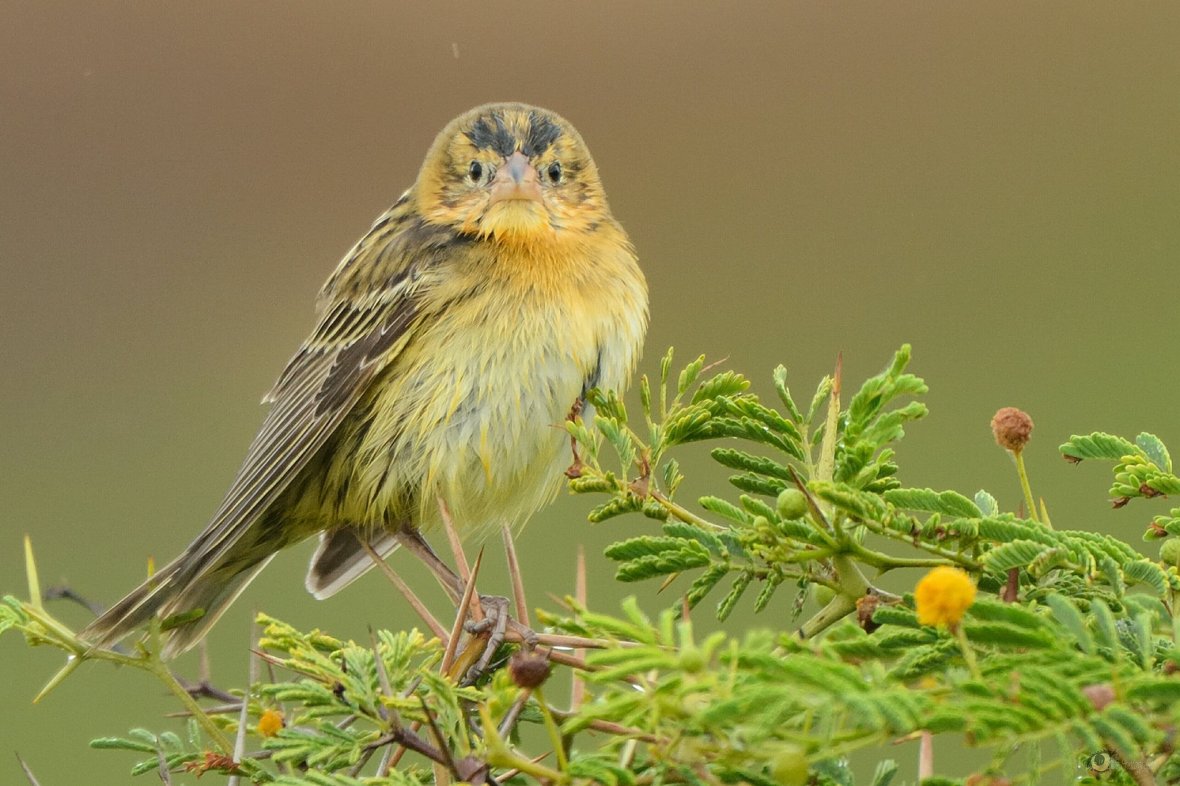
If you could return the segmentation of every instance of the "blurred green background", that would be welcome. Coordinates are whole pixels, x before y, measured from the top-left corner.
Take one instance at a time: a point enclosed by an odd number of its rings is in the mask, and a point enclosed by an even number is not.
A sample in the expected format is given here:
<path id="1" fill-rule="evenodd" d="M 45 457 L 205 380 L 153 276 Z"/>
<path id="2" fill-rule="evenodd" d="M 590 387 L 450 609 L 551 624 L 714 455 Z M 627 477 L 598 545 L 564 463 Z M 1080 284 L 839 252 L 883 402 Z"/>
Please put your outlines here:
<path id="1" fill-rule="evenodd" d="M 615 212 L 637 243 L 653 296 L 645 371 L 674 343 L 684 361 L 702 351 L 753 377 L 768 392 L 770 368 L 784 362 L 802 398 L 841 353 L 853 384 L 882 367 L 903 340 L 914 343 L 914 370 L 930 382 L 930 417 L 912 426 L 899 454 L 905 484 L 973 492 L 985 487 L 1013 509 L 1020 493 L 1009 459 L 992 443 L 987 421 L 1000 405 L 1025 407 L 1037 422 L 1028 455 L 1033 484 L 1059 526 L 1112 530 L 1136 543 L 1151 512 L 1142 504 L 1109 511 L 1104 466 L 1067 467 L 1055 449 L 1071 432 L 1152 430 L 1177 447 L 1177 263 L 1180 253 L 1180 4 L 994 3 L 652 4 L 92 3 L 43 1 L 0 6 L 0 591 L 24 593 L 20 535 L 31 533 L 46 584 L 63 580 L 92 599 L 108 603 L 140 581 L 149 554 L 166 561 L 188 542 L 216 506 L 263 414 L 257 402 L 312 323 L 313 295 L 342 253 L 412 181 L 431 138 L 452 116 L 487 100 L 524 100 L 560 111 L 582 131 L 597 159 Z M 87 740 L 142 724 L 163 728 L 159 713 L 174 706 L 146 676 L 95 665 L 74 676 L 38 707 L 28 702 L 62 659 L 6 635 L 0 642 L 0 783 L 22 781 L 11 752 L 19 750 L 43 784 L 126 782 L 130 757 L 86 750 Z M 307 546 L 279 558 L 217 627 L 210 646 L 215 681 L 241 685 L 248 667 L 241 655 L 252 608 L 348 636 L 414 621 L 377 574 L 322 604 L 302 592 Z M 586 525 L 589 498 L 566 498 L 534 519 L 519 541 L 534 606 L 569 591 L 577 546 L 585 544 L 593 576 L 591 600 L 605 611 L 631 591 L 659 609 L 654 585 L 617 586 L 601 546 L 653 526 L 638 517 Z M 688 497 L 715 490 L 718 472 L 691 462 Z M 759 623 L 786 626 L 791 599 L 783 592 Z M 430 599 L 440 599 L 418 570 L 398 557 Z M 503 578 L 496 547 L 486 587 Z M 69 622 L 85 622 L 82 609 L 58 607 Z"/>

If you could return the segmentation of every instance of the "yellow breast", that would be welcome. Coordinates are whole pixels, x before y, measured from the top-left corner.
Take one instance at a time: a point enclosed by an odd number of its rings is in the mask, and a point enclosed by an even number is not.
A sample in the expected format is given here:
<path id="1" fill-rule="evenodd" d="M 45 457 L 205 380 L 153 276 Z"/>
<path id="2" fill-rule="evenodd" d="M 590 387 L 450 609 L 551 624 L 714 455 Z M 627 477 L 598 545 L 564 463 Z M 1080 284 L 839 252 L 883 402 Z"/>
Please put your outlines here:
<path id="1" fill-rule="evenodd" d="M 515 250 L 515 255 L 472 260 L 471 266 L 437 282 L 436 301 L 449 305 L 423 323 L 411 342 L 374 387 L 373 422 L 365 434 L 342 515 L 348 519 L 395 524 L 401 518 L 420 528 L 436 524 L 439 498 L 446 503 L 459 529 L 468 532 L 502 524 L 517 526 L 555 495 L 571 457 L 563 422 L 587 386 L 623 387 L 633 371 L 646 325 L 646 289 L 629 247 L 617 245 L 583 249 L 562 259 Z"/>

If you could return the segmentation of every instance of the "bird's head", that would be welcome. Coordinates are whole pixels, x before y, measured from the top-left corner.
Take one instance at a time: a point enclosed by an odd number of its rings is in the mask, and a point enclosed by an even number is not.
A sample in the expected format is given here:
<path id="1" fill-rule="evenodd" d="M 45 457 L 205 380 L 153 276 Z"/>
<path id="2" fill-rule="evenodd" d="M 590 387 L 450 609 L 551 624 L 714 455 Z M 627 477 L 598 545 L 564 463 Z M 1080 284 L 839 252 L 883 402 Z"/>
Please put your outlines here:
<path id="1" fill-rule="evenodd" d="M 467 233 L 511 243 L 545 244 L 590 231 L 611 217 L 595 165 L 581 136 L 568 122 L 553 112 L 521 104 L 506 103 L 481 106 L 453 120 L 437 137 L 424 162 L 415 187 L 420 213 L 429 221 Z"/>

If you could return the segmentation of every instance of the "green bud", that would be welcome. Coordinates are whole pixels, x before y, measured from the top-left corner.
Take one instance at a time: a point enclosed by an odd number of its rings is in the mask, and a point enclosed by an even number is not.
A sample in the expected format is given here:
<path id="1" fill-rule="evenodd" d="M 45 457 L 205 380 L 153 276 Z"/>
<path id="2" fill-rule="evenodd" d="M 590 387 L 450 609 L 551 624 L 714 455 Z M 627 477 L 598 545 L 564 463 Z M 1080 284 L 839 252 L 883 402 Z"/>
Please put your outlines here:
<path id="1" fill-rule="evenodd" d="M 827 586 L 822 584 L 812 584 L 811 586 L 813 597 L 820 607 L 824 607 L 832 600 L 835 595 L 834 590 Z"/>
<path id="2" fill-rule="evenodd" d="M 706 663 L 703 652 L 697 648 L 693 647 L 694 648 L 682 650 L 680 654 L 680 667 L 684 672 L 692 674 L 698 673 L 704 670 Z"/>
<path id="3" fill-rule="evenodd" d="M 1161 545 L 1159 552 L 1161 561 L 1168 565 L 1180 567 L 1180 538 L 1167 538 Z"/>
<path id="4" fill-rule="evenodd" d="M 806 494 L 795 488 L 789 488 L 782 491 L 777 497 L 777 512 L 782 519 L 799 519 L 807 513 L 808 508 Z"/>
<path id="5" fill-rule="evenodd" d="M 776 782 L 785 786 L 801 786 L 808 782 L 809 770 L 807 760 L 803 749 L 796 746 L 788 746 L 773 757 L 770 763 L 771 774 Z"/>

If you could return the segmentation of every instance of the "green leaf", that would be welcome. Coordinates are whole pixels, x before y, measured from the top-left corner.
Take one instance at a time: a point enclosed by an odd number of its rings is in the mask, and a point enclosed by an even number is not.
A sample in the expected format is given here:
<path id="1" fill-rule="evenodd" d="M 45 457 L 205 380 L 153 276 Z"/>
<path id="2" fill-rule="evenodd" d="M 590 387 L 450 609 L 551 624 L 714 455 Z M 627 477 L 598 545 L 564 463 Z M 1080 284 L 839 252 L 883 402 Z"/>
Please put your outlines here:
<path id="1" fill-rule="evenodd" d="M 725 556 L 727 552 L 722 540 L 712 533 L 701 527 L 676 520 L 669 520 L 662 525 L 663 533 L 671 537 L 683 540 L 690 540 L 698 542 L 716 556 Z"/>
<path id="2" fill-rule="evenodd" d="M 705 356 L 701 355 L 696 359 L 688 364 L 680 373 L 677 386 L 677 395 L 681 396 L 685 394 L 691 386 L 695 383 L 705 364 Z"/>
<path id="3" fill-rule="evenodd" d="M 740 597 L 742 596 L 752 580 L 752 574 L 748 572 L 742 572 L 736 578 L 729 592 L 719 603 L 717 609 L 717 620 L 724 621 L 728 618 Z"/>
<path id="4" fill-rule="evenodd" d="M 1024 567 L 1033 562 L 1045 549 L 1042 544 L 1027 540 L 1017 540 L 992 549 L 983 555 L 983 561 L 988 570 L 997 573 L 1006 573 L 1010 568 Z"/>
<path id="5" fill-rule="evenodd" d="M 1109 607 L 1103 600 L 1096 598 L 1091 601 L 1090 609 L 1093 616 L 1094 626 L 1098 645 L 1111 651 L 1114 659 L 1118 658 L 1120 647 L 1114 617 Z"/>
<path id="6" fill-rule="evenodd" d="M 709 553 L 701 544 L 694 541 L 676 541 L 678 547 L 635 558 L 621 564 L 616 573 L 617 580 L 627 582 L 637 581 L 662 575 L 681 572 L 698 567 L 702 567 L 710 563 Z"/>
<path id="7" fill-rule="evenodd" d="M 1167 574 L 1154 562 L 1145 559 L 1141 559 L 1122 565 L 1123 576 L 1133 582 L 1144 584 L 1151 587 L 1161 597 L 1166 595 L 1168 588 Z"/>
<path id="8" fill-rule="evenodd" d="M 693 581 L 685 595 L 685 599 L 690 608 L 695 608 L 708 594 L 730 571 L 730 567 L 723 563 L 714 563 Z"/>
<path id="9" fill-rule="evenodd" d="M 974 502 L 984 517 L 996 516 L 999 512 L 998 504 L 995 498 L 991 494 L 984 490 L 980 490 L 975 493 Z"/>
<path id="10" fill-rule="evenodd" d="M 887 759 L 879 762 L 875 770 L 870 786 L 889 786 L 899 771 L 899 767 L 895 761 Z"/>
<path id="11" fill-rule="evenodd" d="M 702 383 L 691 399 L 691 403 L 696 404 L 725 396 L 733 395 L 744 392 L 750 385 L 749 381 L 736 372 L 727 371 L 721 373 Z"/>
<path id="12" fill-rule="evenodd" d="M 797 407 L 790 393 L 786 383 L 787 375 L 787 370 L 785 366 L 779 365 L 774 369 L 773 378 L 776 391 L 780 400 L 786 408 L 792 419 L 797 423 L 802 422 L 802 414 Z"/>
<path id="13" fill-rule="evenodd" d="M 1044 632 L 1028 630 L 1017 626 L 999 622 L 982 622 L 966 621 L 963 626 L 967 636 L 974 643 L 988 644 L 1008 648 L 1020 648 L 1049 649 L 1055 646 L 1055 640 Z"/>
<path id="14" fill-rule="evenodd" d="M 1045 601 L 1052 611 L 1054 618 L 1068 630 L 1083 652 L 1091 655 L 1094 651 L 1094 641 L 1082 615 L 1071 600 L 1060 594 L 1055 593 L 1047 596 Z"/>
<path id="15" fill-rule="evenodd" d="M 1087 459 L 1102 459 L 1114 461 L 1119 461 L 1122 457 L 1137 453 L 1136 446 L 1123 438 L 1101 432 L 1095 432 L 1088 435 L 1071 435 L 1070 439 L 1059 447 L 1059 451 L 1065 456 L 1080 460 Z"/>
<path id="16" fill-rule="evenodd" d="M 791 480 L 791 471 L 785 466 L 769 458 L 753 455 L 746 452 L 730 448 L 716 448 L 711 451 L 712 458 L 719 463 L 729 468 L 749 471 L 758 474 L 765 475 L 785 480 Z"/>
<path id="17" fill-rule="evenodd" d="M 1135 442 L 1147 457 L 1161 470 L 1166 473 L 1172 473 L 1172 464 L 1168 450 L 1161 440 L 1153 434 L 1143 432 L 1137 436 Z"/>
<path id="18" fill-rule="evenodd" d="M 964 496 L 953 491 L 936 492 L 930 489 L 893 489 L 884 493 L 885 499 L 892 504 L 903 509 L 930 511 L 965 518 L 977 518 L 983 515 L 980 507 Z"/>
<path id="19" fill-rule="evenodd" d="M 90 748 L 101 749 L 130 750 L 139 752 L 150 753 L 155 753 L 157 746 L 153 743 L 138 741 L 115 737 L 102 737 L 91 740 L 89 744 Z"/>
<path id="20" fill-rule="evenodd" d="M 753 517 L 737 506 L 721 498 L 710 496 L 700 497 L 698 502 L 704 509 L 717 514 L 739 525 L 748 525 L 753 521 Z"/>

